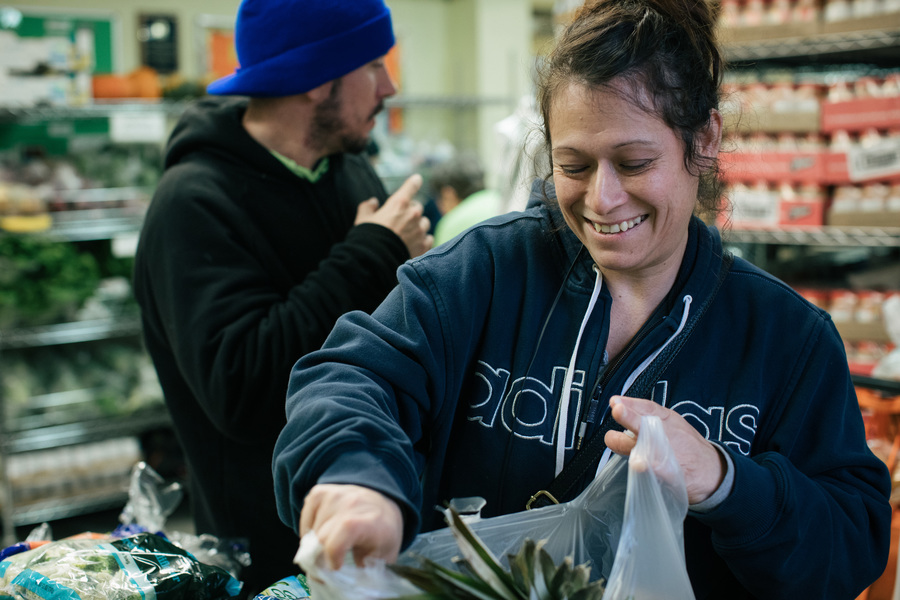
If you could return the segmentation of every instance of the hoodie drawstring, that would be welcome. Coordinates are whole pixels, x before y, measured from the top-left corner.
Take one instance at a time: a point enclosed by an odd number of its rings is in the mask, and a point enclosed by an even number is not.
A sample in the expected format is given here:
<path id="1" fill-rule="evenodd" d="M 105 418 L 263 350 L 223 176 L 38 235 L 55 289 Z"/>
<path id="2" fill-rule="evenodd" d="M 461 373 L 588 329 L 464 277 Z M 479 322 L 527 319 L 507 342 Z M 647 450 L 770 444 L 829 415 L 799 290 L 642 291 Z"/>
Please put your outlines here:
<path id="1" fill-rule="evenodd" d="M 576 360 L 583 332 L 596 304 L 602 285 L 602 275 L 599 269 L 595 265 L 596 278 L 590 301 L 582 321 L 565 376 L 559 405 L 557 427 L 556 459 L 555 476 L 561 472 L 565 462 L 565 456 L 569 407 Z"/>
<path id="2" fill-rule="evenodd" d="M 625 395 L 628 390 L 637 379 L 666 347 L 679 335 L 684 328 L 687 322 L 690 310 L 690 306 L 692 301 L 692 296 L 686 294 L 683 298 L 684 308 L 680 323 L 675 333 L 670 336 L 667 341 L 641 363 L 631 374 L 625 382 L 620 393 L 621 395 Z"/>

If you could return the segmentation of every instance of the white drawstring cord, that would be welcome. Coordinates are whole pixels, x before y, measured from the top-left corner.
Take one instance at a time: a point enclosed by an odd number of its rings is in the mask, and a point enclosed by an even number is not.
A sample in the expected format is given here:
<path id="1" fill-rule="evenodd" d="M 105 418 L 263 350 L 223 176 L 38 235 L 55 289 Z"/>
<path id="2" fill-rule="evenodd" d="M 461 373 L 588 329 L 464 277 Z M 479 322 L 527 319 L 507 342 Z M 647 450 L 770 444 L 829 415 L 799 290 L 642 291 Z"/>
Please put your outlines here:
<path id="1" fill-rule="evenodd" d="M 597 301 L 602 285 L 602 275 L 599 269 L 594 266 L 597 275 L 591 298 L 587 309 L 582 321 L 565 376 L 558 411 L 555 475 L 558 475 L 563 469 L 565 458 L 569 406 L 574 375 L 575 365 L 581 338 L 587 323 Z"/>
<path id="2" fill-rule="evenodd" d="M 692 299 L 691 295 L 687 295 L 682 298 L 685 306 L 679 326 L 674 334 L 656 351 L 637 368 L 629 377 L 623 386 L 621 394 L 625 394 L 628 389 L 640 375 L 659 354 L 684 328 L 686 324 Z M 606 448 L 602 455 L 595 473 L 596 478 L 608 463 L 612 455 L 611 449 Z"/>
<path id="3" fill-rule="evenodd" d="M 692 301 L 692 296 L 686 295 L 683 297 L 684 309 L 679 326 L 673 335 L 661 346 L 652 354 L 647 358 L 633 371 L 624 384 L 620 393 L 623 396 L 640 375 L 665 348 L 671 343 L 673 339 L 679 335 L 684 328 L 688 319 L 690 306 Z"/>

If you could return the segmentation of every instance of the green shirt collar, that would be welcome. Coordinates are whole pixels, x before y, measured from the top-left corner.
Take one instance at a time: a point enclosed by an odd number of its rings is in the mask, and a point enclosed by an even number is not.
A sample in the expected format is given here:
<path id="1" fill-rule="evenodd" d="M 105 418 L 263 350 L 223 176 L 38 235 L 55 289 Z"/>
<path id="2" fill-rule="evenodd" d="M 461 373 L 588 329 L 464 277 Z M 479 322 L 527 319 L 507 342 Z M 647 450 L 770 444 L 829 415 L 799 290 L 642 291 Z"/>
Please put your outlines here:
<path id="1" fill-rule="evenodd" d="M 269 151 L 292 172 L 299 177 L 308 180 L 315 184 L 321 177 L 327 173 L 329 166 L 329 161 L 328 157 L 321 159 L 317 164 L 313 170 L 300 165 L 293 160 L 273 150 Z"/>

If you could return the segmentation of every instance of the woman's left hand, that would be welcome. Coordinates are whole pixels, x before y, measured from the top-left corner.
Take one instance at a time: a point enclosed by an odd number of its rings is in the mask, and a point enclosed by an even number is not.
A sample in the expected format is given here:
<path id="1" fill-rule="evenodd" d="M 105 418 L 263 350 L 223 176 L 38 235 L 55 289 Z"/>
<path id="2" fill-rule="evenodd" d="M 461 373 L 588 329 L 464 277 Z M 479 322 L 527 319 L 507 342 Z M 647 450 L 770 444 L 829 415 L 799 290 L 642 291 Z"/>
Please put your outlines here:
<path id="1" fill-rule="evenodd" d="M 646 415 L 654 415 L 660 417 L 669 442 L 684 474 L 689 504 L 696 504 L 710 497 L 723 481 L 727 467 L 726 461 L 719 451 L 678 413 L 647 400 L 622 396 L 613 396 L 610 402 L 613 418 L 620 424 L 636 436 L 639 432 L 641 418 Z M 625 432 L 610 431 L 605 434 L 606 446 L 618 454 L 629 455 L 636 443 L 636 438 Z"/>

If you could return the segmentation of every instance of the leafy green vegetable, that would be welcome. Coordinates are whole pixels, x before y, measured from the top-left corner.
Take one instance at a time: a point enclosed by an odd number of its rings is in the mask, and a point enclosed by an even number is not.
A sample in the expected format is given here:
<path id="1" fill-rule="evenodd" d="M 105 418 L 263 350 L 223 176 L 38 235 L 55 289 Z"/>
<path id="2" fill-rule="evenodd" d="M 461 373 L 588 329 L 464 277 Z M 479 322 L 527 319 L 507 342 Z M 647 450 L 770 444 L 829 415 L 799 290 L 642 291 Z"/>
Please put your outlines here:
<path id="1" fill-rule="evenodd" d="M 0 239 L 0 328 L 41 325 L 70 319 L 74 314 L 95 291 L 100 281 L 100 270 L 96 260 L 91 253 L 79 251 L 75 244 L 58 242 L 33 235 L 1 234 Z"/>

